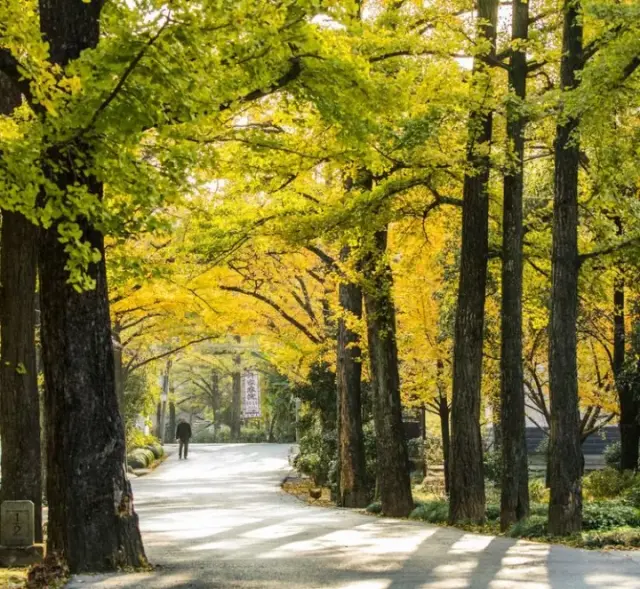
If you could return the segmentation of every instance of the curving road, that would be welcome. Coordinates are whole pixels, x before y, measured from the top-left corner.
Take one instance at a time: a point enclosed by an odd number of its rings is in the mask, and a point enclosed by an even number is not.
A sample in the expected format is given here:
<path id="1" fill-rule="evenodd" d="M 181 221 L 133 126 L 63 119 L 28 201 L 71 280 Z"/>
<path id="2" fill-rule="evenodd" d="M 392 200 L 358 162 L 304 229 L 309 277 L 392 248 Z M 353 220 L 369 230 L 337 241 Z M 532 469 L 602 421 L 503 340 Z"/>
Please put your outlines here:
<path id="1" fill-rule="evenodd" d="M 368 516 L 346 510 L 311 507 L 279 491 L 280 480 L 288 473 L 287 446 L 262 444 L 246 445 L 192 445 L 189 461 L 178 461 L 175 453 L 157 471 L 134 481 L 135 499 L 148 556 L 157 567 L 152 573 L 75 577 L 69 584 L 68 589 L 255 589 L 330 588 L 353 589 L 575 589 L 579 588 L 640 589 L 640 555 L 636 553 L 598 553 L 470 534 L 458 530 Z"/>

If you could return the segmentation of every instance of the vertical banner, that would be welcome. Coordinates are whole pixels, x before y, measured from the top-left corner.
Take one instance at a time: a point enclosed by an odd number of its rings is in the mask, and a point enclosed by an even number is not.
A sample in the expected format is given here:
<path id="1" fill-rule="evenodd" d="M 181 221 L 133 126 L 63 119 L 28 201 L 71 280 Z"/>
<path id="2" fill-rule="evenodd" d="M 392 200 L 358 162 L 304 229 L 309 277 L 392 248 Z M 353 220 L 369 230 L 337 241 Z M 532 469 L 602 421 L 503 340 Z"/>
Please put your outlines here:
<path id="1" fill-rule="evenodd" d="M 243 418 L 252 418 L 261 417 L 260 391 L 259 386 L 259 378 L 257 372 L 248 370 L 243 372 L 242 379 L 243 400 L 242 407 L 242 414 Z"/>

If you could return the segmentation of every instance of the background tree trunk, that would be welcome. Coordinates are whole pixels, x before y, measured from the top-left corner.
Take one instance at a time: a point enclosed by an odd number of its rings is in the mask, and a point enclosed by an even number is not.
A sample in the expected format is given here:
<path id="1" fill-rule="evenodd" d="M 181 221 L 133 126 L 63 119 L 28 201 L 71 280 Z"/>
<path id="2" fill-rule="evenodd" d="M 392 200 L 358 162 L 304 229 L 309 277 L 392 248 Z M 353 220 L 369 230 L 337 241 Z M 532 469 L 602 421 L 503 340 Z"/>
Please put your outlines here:
<path id="1" fill-rule="evenodd" d="M 556 535 L 564 535 L 579 531 L 582 524 L 582 456 L 580 444 L 580 422 L 577 380 L 577 326 L 579 261 L 577 244 L 579 143 L 576 134 L 579 121 L 575 118 L 569 117 L 557 126 L 555 145 L 555 184 L 552 249 L 552 278 L 549 363 L 550 371 L 551 428 L 550 435 L 550 473 L 549 533 Z M 563 53 L 561 60 L 561 90 L 568 90 L 576 87 L 578 71 L 582 68 L 582 17 L 580 0 L 565 0 L 564 7 Z"/>
<path id="2" fill-rule="evenodd" d="M 174 402 L 169 402 L 169 434 L 168 438 L 171 442 L 175 442 L 175 436 L 177 427 L 176 412 L 176 406 Z"/>
<path id="3" fill-rule="evenodd" d="M 210 404 L 213 417 L 212 421 L 213 421 L 214 442 L 217 441 L 220 415 L 219 417 L 220 404 L 219 375 L 217 370 L 213 369 L 211 373 L 211 393 Z"/>
<path id="4" fill-rule="evenodd" d="M 439 412 L 443 450 L 443 460 L 445 493 L 450 494 L 450 427 L 449 418 L 450 412 L 448 402 L 446 397 L 440 397 L 439 402 Z"/>
<path id="5" fill-rule="evenodd" d="M 146 562 L 129 482 L 126 477 L 124 429 L 116 395 L 103 237 L 86 219 L 77 218 L 83 241 L 101 254 L 101 260 L 89 267 L 88 274 L 95 282 L 95 290 L 78 293 L 68 282 L 68 255 L 60 242 L 57 224 L 41 231 L 39 243 L 39 261 L 43 356 L 45 372 L 45 400 L 47 429 L 47 491 L 49 506 L 48 535 L 48 552 L 63 555 L 73 572 L 114 570 L 120 567 L 142 565 Z M 99 19 L 102 2 L 79 2 L 75 0 L 40 0 L 39 7 L 41 31 L 50 48 L 50 61 L 63 67 L 85 49 L 95 47 L 99 38 Z M 102 186 L 96 179 L 69 168 L 74 150 L 92 156 L 87 146 L 75 142 L 64 152 L 51 148 L 46 153 L 45 173 L 64 199 L 68 186 L 80 184 L 91 194 L 101 198 Z"/>
<path id="6" fill-rule="evenodd" d="M 340 317 L 338 327 L 337 359 L 338 427 L 338 446 L 339 480 L 338 501 L 342 507 L 366 507 L 369 498 L 367 484 L 364 440 L 362 427 L 361 386 L 361 350 L 359 346 L 359 336 L 348 327 L 345 318 Z M 357 318 L 362 317 L 362 290 L 357 284 L 342 282 L 339 287 L 339 301 L 343 311 Z M 341 260 L 346 261 L 349 256 L 349 247 L 344 247 L 341 253 Z"/>
<path id="7" fill-rule="evenodd" d="M 364 291 L 374 407 L 374 420 L 376 435 L 378 484 L 383 513 L 392 516 L 407 516 L 413 509 L 406 443 L 403 430 L 396 336 L 395 308 L 392 298 L 392 279 L 391 270 L 386 260 L 387 230 L 377 232 L 374 237 L 372 251 L 367 254 L 364 269 L 368 284 Z"/>
<path id="8" fill-rule="evenodd" d="M 467 160 L 474 173 L 464 175 L 460 277 L 455 325 L 452 412 L 450 522 L 464 521 L 483 522 L 485 515 L 485 495 L 480 417 L 485 294 L 488 254 L 488 219 L 489 147 L 492 137 L 492 110 L 479 103 L 470 112 Z M 488 57 L 495 57 L 497 0 L 478 0 L 478 37 L 488 41 L 491 48 Z M 478 95 L 490 96 L 490 73 L 483 57 L 476 57 L 473 70 L 474 85 L 485 90 Z"/>
<path id="9" fill-rule="evenodd" d="M 525 47 L 520 44 L 512 52 L 510 60 L 509 81 L 510 90 L 518 98 L 517 102 L 509 101 L 507 109 L 507 137 L 514 160 L 513 167 L 504 177 L 501 339 L 501 405 L 500 416 L 502 444 L 501 527 L 504 532 L 515 522 L 527 517 L 529 513 L 528 468 L 526 441 L 524 380 L 522 358 L 522 303 L 523 281 L 523 168 L 525 141 L 524 135 L 525 121 L 522 106 L 526 96 L 527 63 Z M 529 4 L 520 0 L 512 0 L 512 40 L 521 43 L 528 38 Z"/>
<path id="10" fill-rule="evenodd" d="M 624 280 L 622 276 L 615 279 L 614 288 L 614 329 L 613 366 L 620 407 L 620 420 L 619 424 L 621 443 L 621 470 L 637 470 L 639 457 L 640 429 L 638 422 L 638 402 L 635 398 L 633 388 L 624 376 L 625 352 L 626 339 L 625 328 L 625 287 Z"/>
<path id="11" fill-rule="evenodd" d="M 35 340 L 36 308 L 37 241 L 38 229 L 20 213 L 3 212 L 1 240 L 0 280 L 2 285 L 0 301 L 0 331 L 1 349 L 0 372 L 0 427 L 2 454 L 1 469 L 2 473 L 1 500 L 31 500 L 35 507 L 35 542 L 42 542 L 42 471 L 41 448 L 40 399 L 37 383 L 37 373 Z"/>
<path id="12" fill-rule="evenodd" d="M 231 430 L 230 434 L 233 441 L 237 441 L 240 437 L 241 431 L 241 415 L 242 393 L 241 360 L 240 354 L 237 354 L 234 358 L 235 369 L 232 375 L 232 400 L 231 423 Z M 240 336 L 235 336 L 236 342 L 240 343 L 241 339 Z"/>

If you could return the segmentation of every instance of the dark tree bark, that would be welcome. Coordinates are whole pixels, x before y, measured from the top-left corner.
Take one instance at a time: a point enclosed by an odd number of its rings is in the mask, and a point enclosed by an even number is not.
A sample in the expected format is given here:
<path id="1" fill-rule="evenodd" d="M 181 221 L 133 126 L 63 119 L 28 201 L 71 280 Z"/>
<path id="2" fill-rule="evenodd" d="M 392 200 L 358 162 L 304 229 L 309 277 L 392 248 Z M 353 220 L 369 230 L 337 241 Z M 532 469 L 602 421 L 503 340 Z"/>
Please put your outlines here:
<path id="1" fill-rule="evenodd" d="M 0 280 L 2 285 L 0 301 L 0 336 L 1 342 L 0 387 L 0 428 L 2 452 L 1 469 L 2 473 L 1 500 L 30 500 L 34 503 L 35 513 L 34 529 L 36 542 L 42 542 L 42 468 L 41 453 L 40 402 L 37 380 L 35 333 L 36 316 L 35 311 L 37 260 L 37 228 L 19 213 L 4 212 L 1 236 Z"/>
<path id="2" fill-rule="evenodd" d="M 512 38 L 517 44 L 510 57 L 509 82 L 510 88 L 518 102 L 509 101 L 507 113 L 507 136 L 513 155 L 513 166 L 504 177 L 503 240 L 501 335 L 501 406 L 500 417 L 502 441 L 501 528 L 504 532 L 515 522 L 528 517 L 529 511 L 528 470 L 526 439 L 524 378 L 522 359 L 522 302 L 523 280 L 523 168 L 525 141 L 525 120 L 521 106 L 526 97 L 527 61 L 525 48 L 521 45 L 528 38 L 529 4 L 520 0 L 512 0 Z"/>
<path id="3" fill-rule="evenodd" d="M 126 428 L 125 398 L 126 375 L 123 360 L 123 349 L 121 344 L 120 331 L 119 326 L 116 325 L 112 331 L 112 340 L 114 359 L 114 372 L 115 386 L 119 409 Z"/>
<path id="4" fill-rule="evenodd" d="M 449 419 L 450 412 L 449 405 L 446 397 L 440 397 L 439 402 L 439 412 L 443 450 L 445 491 L 448 495 L 450 492 L 450 417 Z"/>
<path id="5" fill-rule="evenodd" d="M 363 268 L 368 283 L 364 291 L 374 407 L 374 422 L 376 434 L 377 464 L 377 481 L 383 513 L 392 516 L 407 516 L 413 509 L 406 443 L 403 430 L 396 334 L 395 308 L 392 298 L 392 274 L 386 258 L 387 230 L 375 232 L 371 251 L 367 253 Z"/>
<path id="6" fill-rule="evenodd" d="M 577 135 L 578 120 L 571 116 L 562 119 L 557 126 L 555 144 L 555 183 L 552 248 L 552 278 L 549 363 L 550 371 L 551 426 L 550 437 L 550 473 L 549 533 L 556 535 L 564 535 L 579 531 L 582 524 L 582 456 L 580 444 L 580 422 L 577 381 L 577 327 L 579 258 L 577 245 L 579 144 Z M 563 51 L 561 61 L 560 81 L 562 90 L 569 90 L 575 87 L 582 62 L 582 20 L 580 0 L 565 0 L 564 9 Z"/>
<path id="7" fill-rule="evenodd" d="M 340 317 L 338 327 L 337 359 L 338 426 L 339 480 L 338 502 L 342 507 L 366 507 L 369 498 L 367 480 L 363 430 L 362 426 L 361 387 L 361 350 L 359 344 L 359 336 L 348 327 L 345 318 Z M 339 300 L 342 311 L 358 318 L 362 317 L 362 290 L 357 284 L 342 282 L 339 287 Z M 349 247 L 344 247 L 340 256 L 344 262 L 349 256 Z"/>
<path id="8" fill-rule="evenodd" d="M 218 371 L 214 369 L 211 374 L 211 407 L 213 414 L 214 441 L 217 441 L 217 436 L 220 423 L 220 417 L 219 413 L 221 401 L 219 386 L 219 376 Z"/>
<path id="9" fill-rule="evenodd" d="M 40 408 L 40 398 L 37 383 L 37 356 L 35 338 L 36 318 L 37 228 L 19 213 L 4 212 L 1 232 L 0 259 L 0 438 L 2 450 L 2 482 L 0 500 L 31 500 L 34 504 L 35 517 L 34 524 L 36 542 L 42 542 L 42 462 Z M 21 103 L 21 93 L 5 75 L 0 73 L 0 115 L 10 115 Z"/>
<path id="10" fill-rule="evenodd" d="M 624 376 L 626 335 L 625 330 L 625 286 L 624 279 L 621 275 L 614 282 L 614 329 L 613 366 L 620 407 L 620 420 L 619 424 L 621 443 L 621 470 L 637 470 L 638 466 L 640 437 L 640 425 L 638 421 L 640 408 L 638 402 L 635 398 L 633 388 Z"/>
<path id="11" fill-rule="evenodd" d="M 231 420 L 231 430 L 230 434 L 233 441 L 237 441 L 240 437 L 241 431 L 241 414 L 242 392 L 242 381 L 240 368 L 241 362 L 241 357 L 238 353 L 234 358 L 235 369 L 232 375 L 232 397 Z M 240 336 L 235 336 L 236 342 L 240 343 L 241 339 Z"/>
<path id="12" fill-rule="evenodd" d="M 169 434 L 168 439 L 173 442 L 175 434 L 177 428 L 176 413 L 176 407 L 174 402 L 169 402 Z"/>
<path id="13" fill-rule="evenodd" d="M 93 290 L 79 293 L 69 284 L 68 255 L 59 239 L 57 223 L 42 231 L 39 243 L 39 262 L 47 440 L 47 492 L 49 504 L 48 553 L 56 553 L 66 559 L 72 572 L 113 570 L 125 566 L 140 566 L 146 563 L 130 486 L 125 469 L 125 440 L 123 422 L 119 411 L 114 379 L 114 361 L 110 324 L 103 235 L 84 218 L 77 218 L 83 241 L 101 254 L 101 260 L 89 266 L 88 275 L 96 282 Z M 40 29 L 49 45 L 51 62 L 61 66 L 78 57 L 83 50 L 97 46 L 101 2 L 86 3 L 75 0 L 40 0 Z M 81 151 L 90 158 L 90 147 L 75 142 L 64 150 L 51 148 L 45 154 L 45 173 L 63 199 L 70 185 L 79 185 L 98 198 L 102 198 L 102 184 L 84 172 L 73 169 L 73 150 Z M 43 200 L 53 196 L 43 193 Z"/>
<path id="14" fill-rule="evenodd" d="M 439 358 L 437 361 L 437 369 L 436 384 L 438 396 L 434 403 L 430 405 L 435 409 L 440 421 L 443 456 L 444 481 L 445 493 L 448 495 L 450 491 L 450 407 L 443 381 L 444 362 Z"/>
<path id="15" fill-rule="evenodd" d="M 480 419 L 485 294 L 488 254 L 488 188 L 490 163 L 488 149 L 491 142 L 493 113 L 486 105 L 477 104 L 470 113 L 467 161 L 473 172 L 465 175 L 463 194 L 462 235 L 460 276 L 455 326 L 452 410 L 451 479 L 449 520 L 453 523 L 462 521 L 483 522 L 485 515 L 485 494 Z M 478 0 L 478 37 L 489 42 L 488 60 L 495 57 L 497 0 Z M 475 85 L 481 95 L 490 95 L 490 77 L 486 58 L 479 57 L 474 60 L 473 76 Z"/>

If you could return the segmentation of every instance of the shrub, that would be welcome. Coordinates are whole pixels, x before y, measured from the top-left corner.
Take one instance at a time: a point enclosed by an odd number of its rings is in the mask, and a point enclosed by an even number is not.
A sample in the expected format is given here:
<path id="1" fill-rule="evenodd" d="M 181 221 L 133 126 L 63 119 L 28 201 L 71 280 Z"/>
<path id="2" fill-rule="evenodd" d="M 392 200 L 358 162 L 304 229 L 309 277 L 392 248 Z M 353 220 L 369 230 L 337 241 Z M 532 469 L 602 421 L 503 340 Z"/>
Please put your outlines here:
<path id="1" fill-rule="evenodd" d="M 142 448 L 153 445 L 160 445 L 160 440 L 152 435 L 146 435 L 140 429 L 134 428 L 128 432 L 126 441 L 127 447 L 130 451 L 137 448 Z"/>
<path id="2" fill-rule="evenodd" d="M 548 435 L 545 435 L 537 447 L 535 452 L 538 454 L 546 455 L 548 453 L 549 449 L 549 442 L 550 440 Z"/>
<path id="3" fill-rule="evenodd" d="M 436 464 L 442 464 L 444 461 L 444 456 L 443 452 L 442 439 L 440 436 L 436 436 L 429 433 L 427 433 L 427 443 L 426 454 L 427 452 L 426 460 L 429 465 Z"/>
<path id="4" fill-rule="evenodd" d="M 262 443 L 267 442 L 267 433 L 263 429 L 257 428 L 241 428 L 240 437 L 238 441 L 244 443 Z"/>
<path id="5" fill-rule="evenodd" d="M 636 527 L 640 526 L 640 512 L 634 508 L 617 501 L 604 501 L 595 503 L 585 503 L 583 510 L 583 530 L 604 530 L 626 526 Z"/>
<path id="6" fill-rule="evenodd" d="M 165 452 L 164 447 L 159 444 L 152 444 L 144 447 L 149 450 L 153 453 L 155 459 L 160 459 L 163 455 L 164 457 Z"/>
<path id="7" fill-rule="evenodd" d="M 629 505 L 636 508 L 640 508 L 640 477 L 634 477 L 633 482 L 629 488 L 624 492 L 624 502 Z"/>
<path id="8" fill-rule="evenodd" d="M 622 494 L 633 485 L 634 479 L 633 473 L 628 471 L 622 472 L 612 467 L 608 467 L 602 470 L 595 471 L 584 477 L 583 482 L 583 486 L 585 497 L 597 500 L 616 498 Z"/>
<path id="9" fill-rule="evenodd" d="M 377 477 L 377 452 L 375 432 L 374 426 L 372 421 L 363 424 L 363 430 L 367 479 L 367 480 L 372 487 Z"/>
<path id="10" fill-rule="evenodd" d="M 218 426 L 217 433 L 212 425 L 211 425 L 193 434 L 192 443 L 231 443 L 231 431 L 229 427 L 225 425 Z M 254 427 L 241 428 L 240 435 L 237 442 L 242 443 L 263 443 L 267 441 L 268 434 L 262 429 Z"/>
<path id="11" fill-rule="evenodd" d="M 380 502 L 374 502 L 367 507 L 366 510 L 369 513 L 376 514 L 380 514 L 382 511 L 382 507 Z"/>
<path id="12" fill-rule="evenodd" d="M 548 517 L 548 503 L 530 503 L 530 516 Z"/>
<path id="13" fill-rule="evenodd" d="M 486 509 L 486 516 L 487 520 L 500 520 L 500 515 L 501 509 L 499 504 L 491 503 L 493 504 L 487 504 Z"/>
<path id="14" fill-rule="evenodd" d="M 154 461 L 155 459 L 154 453 L 150 450 L 145 448 L 137 448 L 130 452 L 127 457 L 127 464 L 133 468 L 136 469 L 148 468 Z"/>
<path id="15" fill-rule="evenodd" d="M 424 443 L 422 438 L 412 438 L 407 441 L 407 445 L 408 455 L 410 459 L 420 461 L 424 459 Z"/>
<path id="16" fill-rule="evenodd" d="M 205 428 L 194 433 L 191 440 L 192 443 L 213 443 L 217 441 L 212 425 Z"/>
<path id="17" fill-rule="evenodd" d="M 621 443 L 618 441 L 616 441 L 606 447 L 604 451 L 604 456 L 605 462 L 609 467 L 620 470 L 621 460 Z"/>
<path id="18" fill-rule="evenodd" d="M 491 482 L 498 483 L 501 481 L 502 473 L 502 462 L 501 451 L 486 451 L 483 456 L 485 477 Z"/>
<path id="19" fill-rule="evenodd" d="M 409 517 L 410 519 L 424 521 L 432 523 L 446 523 L 448 520 L 448 515 L 449 509 L 448 502 L 444 501 L 427 501 L 417 506 L 412 512 Z"/>
<path id="20" fill-rule="evenodd" d="M 581 536 L 582 540 L 583 546 L 590 548 L 601 548 L 609 546 L 640 547 L 640 530 L 626 527 L 603 531 L 595 531 L 583 532 Z"/>
<path id="21" fill-rule="evenodd" d="M 319 423 L 314 423 L 300 439 L 300 453 L 295 461 L 295 467 L 301 473 L 311 477 L 317 486 L 325 486 L 329 481 L 331 464 L 335 460 L 337 452 L 336 439 L 336 432 L 333 430 L 323 432 Z"/>
<path id="22" fill-rule="evenodd" d="M 529 538 L 542 537 L 547 535 L 547 517 L 536 515 L 531 515 L 528 519 L 517 522 L 507 531 L 506 535 L 512 538 Z"/>
<path id="23" fill-rule="evenodd" d="M 548 503 L 549 499 L 549 491 L 546 487 L 544 479 L 540 478 L 534 478 L 529 481 L 529 496 L 531 503 Z"/>
<path id="24" fill-rule="evenodd" d="M 500 518 L 501 509 L 499 503 L 488 503 L 486 507 L 486 517 L 488 521 L 498 521 Z M 547 518 L 548 508 L 547 504 L 536 503 L 530 503 L 530 517 L 538 517 Z"/>

